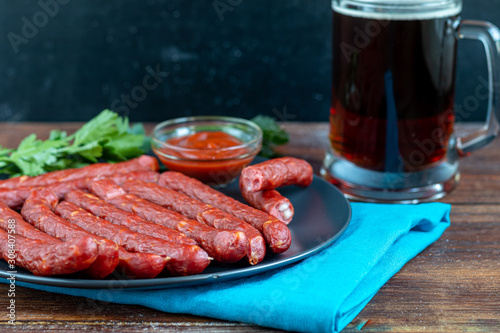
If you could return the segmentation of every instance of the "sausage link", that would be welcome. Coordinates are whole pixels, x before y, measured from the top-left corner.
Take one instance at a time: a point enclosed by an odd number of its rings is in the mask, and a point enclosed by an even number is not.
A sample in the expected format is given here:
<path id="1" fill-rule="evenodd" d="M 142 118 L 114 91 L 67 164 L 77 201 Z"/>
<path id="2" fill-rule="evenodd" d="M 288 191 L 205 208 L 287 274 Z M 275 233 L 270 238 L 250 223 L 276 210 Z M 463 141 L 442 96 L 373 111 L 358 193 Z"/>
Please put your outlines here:
<path id="1" fill-rule="evenodd" d="M 123 190 L 110 180 L 102 179 L 93 182 L 91 186 L 92 192 L 116 207 L 138 215 L 144 219 L 179 231 L 196 240 L 207 253 L 217 261 L 225 263 L 231 263 L 239 261 L 246 255 L 248 248 L 248 240 L 245 234 L 241 231 L 227 230 L 219 230 L 194 220 L 189 219 L 182 215 L 166 208 L 130 194 L 126 194 Z M 159 185 L 140 181 L 131 181 L 134 182 L 139 182 L 146 193 L 153 186 L 159 187 Z M 122 190 L 120 195 L 116 195 L 121 191 L 118 190 Z"/>
<path id="2" fill-rule="evenodd" d="M 121 246 L 118 246 L 119 261 L 116 268 L 120 273 L 128 278 L 132 278 L 136 279 L 141 278 L 154 278 L 163 271 L 167 260 L 159 255 L 147 253 L 130 253 Z M 61 205 L 66 202 L 62 202 L 55 208 L 55 213 L 71 223 L 77 225 L 91 234 L 105 238 L 115 242 L 115 243 L 119 244 L 116 240 L 109 237 L 105 237 L 102 232 L 93 232 L 90 228 L 89 229 L 78 223 L 74 223 L 71 219 L 71 213 L 66 216 L 62 216 L 58 210 Z M 80 207 L 74 206 L 78 209 Z"/>
<path id="3" fill-rule="evenodd" d="M 103 178 L 110 179 L 116 183 L 116 184 L 120 184 L 127 180 L 133 179 L 140 180 L 145 182 L 149 182 L 156 183 L 159 179 L 160 174 L 156 171 L 134 171 L 130 172 L 124 173 L 119 173 L 111 175 L 108 175 L 104 177 L 98 177 Z M 90 185 L 91 181 L 95 180 L 97 177 L 92 177 L 87 183 L 87 189 L 90 189 Z"/>
<path id="4" fill-rule="evenodd" d="M 94 195 L 78 190 L 69 192 L 65 197 L 65 200 L 73 203 L 97 216 L 107 220 L 112 223 L 125 226 L 132 230 L 139 233 L 148 235 L 168 241 L 188 245 L 197 245 L 196 241 L 177 231 L 145 220 L 136 215 L 117 208 Z"/>
<path id="5" fill-rule="evenodd" d="M 160 185 L 185 194 L 193 198 L 220 209 L 234 216 L 247 222 L 261 232 L 270 248 L 273 252 L 278 253 L 284 252 L 290 247 L 291 241 L 291 234 L 289 229 L 284 223 L 264 212 L 253 208 L 227 196 L 195 179 L 186 176 L 180 173 L 167 171 L 161 174 L 160 178 L 158 182 Z M 214 212 L 205 213 L 204 219 Z"/>
<path id="6" fill-rule="evenodd" d="M 282 186 L 293 185 L 304 186 L 308 186 L 312 183 L 313 177 L 313 170 L 310 164 L 305 161 L 306 160 L 290 157 L 283 157 L 268 160 L 264 162 L 246 167 L 242 171 L 240 178 L 240 188 L 244 188 L 248 192 L 252 192 L 275 189 Z"/>
<path id="7" fill-rule="evenodd" d="M 58 242 L 62 242 L 62 241 L 39 230 L 29 223 L 25 221 L 21 215 L 15 211 L 11 209 L 4 203 L 0 201 L 0 229 L 7 231 L 11 230 L 8 224 L 9 220 L 14 220 L 15 222 L 14 234 L 27 238 L 41 240 L 50 243 Z"/>
<path id="8" fill-rule="evenodd" d="M 119 254 L 120 260 L 116 270 L 117 271 L 129 279 L 148 279 L 156 277 L 164 270 L 166 263 L 166 259 L 162 256 L 150 253 L 129 252 L 120 246 L 119 249 Z"/>
<path id="9" fill-rule="evenodd" d="M 166 260 L 166 267 L 172 275 L 187 275 L 200 273 L 207 267 L 210 262 L 208 254 L 196 245 L 188 245 L 173 243 L 157 238 L 135 232 L 124 226 L 117 225 L 96 216 L 70 202 L 62 201 L 57 207 L 55 211 L 61 217 L 98 236 L 107 238 L 114 241 L 128 251 L 146 253 L 151 253 L 163 256 Z"/>
<path id="10" fill-rule="evenodd" d="M 118 264 L 119 260 L 118 245 L 112 241 L 95 236 L 55 215 L 52 211 L 58 203 L 58 199 L 56 195 L 49 190 L 42 189 L 32 191 L 24 203 L 21 213 L 25 220 L 40 230 L 50 235 L 65 241 L 75 238 L 79 238 L 91 236 L 98 245 L 98 256 L 92 265 L 86 270 L 82 272 L 92 278 L 97 279 L 101 279 L 111 274 Z"/>
<path id="11" fill-rule="evenodd" d="M 86 238 L 90 238 L 94 244 L 92 247 L 86 246 L 74 247 L 79 242 L 72 239 L 64 242 L 55 237 L 49 235 L 36 228 L 24 220 L 20 214 L 6 206 L 3 202 L 0 202 L 0 229 L 10 233 L 24 238 L 43 241 L 48 244 L 54 245 L 57 253 L 67 251 L 68 255 L 72 253 L 79 253 L 81 258 L 75 255 L 72 262 L 61 261 L 59 265 L 52 268 L 56 272 L 66 272 L 61 274 L 68 274 L 88 268 L 98 256 L 98 248 L 97 244 L 92 237 L 83 237 L 81 242 L 84 244 Z M 14 221 L 14 228 L 11 228 L 11 221 Z"/>
<path id="12" fill-rule="evenodd" d="M 249 204 L 255 208 L 263 211 L 275 217 L 284 223 L 289 224 L 292 219 L 294 214 L 294 210 L 293 206 L 289 200 L 281 195 L 278 191 L 274 190 L 265 190 L 254 192 L 248 192 L 245 188 L 241 187 L 240 190 L 243 197 Z"/>
<path id="13" fill-rule="evenodd" d="M 24 182 L 31 181 L 32 177 L 26 175 L 22 175 L 22 176 L 15 177 L 2 180 L 0 180 L 0 188 L 7 188 L 12 189 L 18 186 L 24 186 Z"/>
<path id="14" fill-rule="evenodd" d="M 178 192 L 158 185 L 159 184 L 146 183 L 139 181 L 131 180 L 126 182 L 122 185 L 125 190 L 131 194 L 181 214 L 192 220 L 197 220 L 209 226 L 219 229 L 228 229 L 242 231 L 246 236 L 249 242 L 247 257 L 250 264 L 256 264 L 260 262 L 264 259 L 266 251 L 265 241 L 259 231 L 244 221 L 240 220 L 229 214 L 209 205 Z M 189 224 L 180 226 L 183 228 L 191 228 Z M 130 209 L 135 210 L 134 205 L 131 205 Z M 160 220 L 161 217 L 150 217 Z M 154 215 L 154 211 L 149 214 Z M 217 216 L 216 212 L 220 213 Z"/>
<path id="15" fill-rule="evenodd" d="M 10 264 L 13 260 L 15 265 L 26 269 L 36 275 L 43 276 L 47 276 L 69 274 L 84 270 L 91 266 L 96 260 L 98 248 L 94 240 L 90 237 L 77 238 L 64 242 L 58 242 L 48 243 L 44 241 L 35 239 L 29 239 L 19 235 L 13 236 L 0 229 L 0 252 L 2 257 Z M 14 244 L 8 241 L 14 239 Z M 8 243 L 13 244 L 14 247 L 10 247 Z M 11 259 L 14 253 L 15 258 Z"/>
<path id="16" fill-rule="evenodd" d="M 5 203 L 9 208 L 16 209 L 20 209 L 27 197 L 31 191 L 29 188 L 10 189 L 8 188 L 0 188 L 0 202 Z"/>
<path id="17" fill-rule="evenodd" d="M 5 188 L 0 188 L 0 201 L 6 203 L 9 207 L 14 209 L 21 208 L 24 202 L 28 196 L 33 190 L 41 188 L 41 186 L 20 186 L 13 189 Z M 52 183 L 43 187 L 54 192 L 58 197 L 59 199 L 63 199 L 66 193 L 77 189 L 86 190 L 90 189 L 90 183 L 97 178 L 92 176 L 90 177 L 79 178 L 67 181 L 63 181 Z M 121 173 L 105 176 L 118 184 L 119 184 L 129 179 L 136 179 L 148 182 L 157 182 L 160 174 L 154 171 L 132 171 L 134 172 Z"/>
<path id="18" fill-rule="evenodd" d="M 144 155 L 124 162 L 112 164 L 110 163 L 98 163 L 79 168 L 60 170 L 46 173 L 35 177 L 21 176 L 0 181 L 0 188 L 8 188 L 12 189 L 21 186 L 43 186 L 58 182 L 67 181 L 79 178 L 105 176 L 136 171 L 159 171 L 159 163 L 155 157 Z"/>
<path id="19" fill-rule="evenodd" d="M 165 265 L 165 259 L 159 255 L 138 253 L 129 253 L 120 246 L 119 249 L 119 262 L 116 268 L 124 275 L 128 278 L 152 278 L 158 275 L 163 269 Z M 70 246 L 74 243 L 73 239 L 64 242 L 37 229 L 30 224 L 23 220 L 22 216 L 16 212 L 8 208 L 4 203 L 0 202 L 0 229 L 9 230 L 8 225 L 9 220 L 15 220 L 15 234 L 27 238 L 41 240 L 48 243 L 60 243 L 59 247 Z M 97 257 L 97 244 L 93 241 L 95 245 L 95 257 Z M 90 264 L 86 267 L 76 268 L 74 271 L 86 269 Z M 76 258 L 73 263 L 78 266 L 79 262 Z M 70 262 L 64 262 L 65 265 L 70 264 Z M 86 255 L 82 251 L 81 255 Z"/>

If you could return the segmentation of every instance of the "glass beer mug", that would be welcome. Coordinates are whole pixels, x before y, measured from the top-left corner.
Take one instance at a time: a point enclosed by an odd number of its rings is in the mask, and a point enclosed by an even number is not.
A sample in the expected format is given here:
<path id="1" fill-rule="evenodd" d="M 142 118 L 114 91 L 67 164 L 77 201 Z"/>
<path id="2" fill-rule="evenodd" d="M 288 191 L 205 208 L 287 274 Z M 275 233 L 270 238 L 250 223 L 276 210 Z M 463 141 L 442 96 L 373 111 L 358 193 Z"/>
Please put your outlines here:
<path id="1" fill-rule="evenodd" d="M 462 0 L 333 0 L 333 80 L 330 116 L 330 147 L 326 154 L 321 171 L 323 177 L 339 187 L 348 197 L 365 201 L 394 202 L 415 202 L 433 200 L 443 196 L 457 185 L 459 179 L 458 164 L 459 158 L 491 142 L 498 134 L 499 126 L 495 112 L 498 106 L 500 30 L 488 22 L 463 20 L 459 17 L 462 7 Z M 465 137 L 457 137 L 454 132 L 455 69 L 457 41 L 464 38 L 480 40 L 485 48 L 489 77 L 487 85 L 481 93 L 489 98 L 487 124 L 477 132 Z"/>

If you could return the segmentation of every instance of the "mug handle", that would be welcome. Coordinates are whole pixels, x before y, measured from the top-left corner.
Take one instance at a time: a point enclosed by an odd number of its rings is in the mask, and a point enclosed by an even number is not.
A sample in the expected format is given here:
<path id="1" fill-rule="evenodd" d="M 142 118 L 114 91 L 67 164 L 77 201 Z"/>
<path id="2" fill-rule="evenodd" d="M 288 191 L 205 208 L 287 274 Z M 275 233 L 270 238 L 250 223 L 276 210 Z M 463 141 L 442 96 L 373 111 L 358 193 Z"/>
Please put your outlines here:
<path id="1" fill-rule="evenodd" d="M 489 22 L 484 21 L 462 20 L 457 30 L 457 37 L 460 39 L 472 39 L 481 41 L 484 46 L 486 54 L 488 73 L 488 105 L 486 123 L 480 130 L 466 136 L 457 138 L 457 148 L 459 156 L 464 156 L 468 155 L 473 151 L 485 146 L 495 139 L 498 135 L 500 130 L 499 117 L 496 113 L 500 111 L 498 108 L 500 101 L 500 96 L 499 92 L 500 84 L 499 78 L 500 50 L 500 31 L 496 26 Z"/>

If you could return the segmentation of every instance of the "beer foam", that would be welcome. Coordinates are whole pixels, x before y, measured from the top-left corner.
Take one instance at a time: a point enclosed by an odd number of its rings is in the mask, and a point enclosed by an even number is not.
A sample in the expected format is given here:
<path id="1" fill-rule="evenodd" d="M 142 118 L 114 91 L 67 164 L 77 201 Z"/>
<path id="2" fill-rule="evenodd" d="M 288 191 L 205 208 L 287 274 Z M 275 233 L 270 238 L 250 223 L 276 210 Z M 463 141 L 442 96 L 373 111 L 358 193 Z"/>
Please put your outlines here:
<path id="1" fill-rule="evenodd" d="M 399 20 L 403 21 L 422 20 L 426 20 L 449 17 L 459 15 L 462 9 L 462 1 L 448 3 L 447 5 L 429 6 L 432 4 L 427 4 L 421 2 L 412 5 L 409 0 L 393 0 L 388 4 L 381 6 L 366 4 L 360 4 L 356 1 L 345 1 L 343 6 L 339 6 L 335 0 L 332 0 L 332 9 L 336 12 L 347 16 L 379 20 Z M 356 4 L 348 3 L 353 2 Z"/>

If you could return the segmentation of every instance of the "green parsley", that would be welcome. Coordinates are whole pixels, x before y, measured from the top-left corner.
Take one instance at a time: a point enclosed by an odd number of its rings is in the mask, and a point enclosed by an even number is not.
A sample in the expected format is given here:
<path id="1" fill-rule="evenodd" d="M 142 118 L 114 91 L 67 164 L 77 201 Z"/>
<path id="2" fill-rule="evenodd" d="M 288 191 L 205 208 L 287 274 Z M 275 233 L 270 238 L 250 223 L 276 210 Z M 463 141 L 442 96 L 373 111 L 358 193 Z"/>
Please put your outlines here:
<path id="1" fill-rule="evenodd" d="M 285 130 L 281 128 L 274 118 L 267 116 L 262 115 L 258 115 L 250 120 L 254 122 L 262 129 L 263 135 L 262 149 L 259 153 L 260 156 L 268 157 L 269 158 L 276 157 L 277 153 L 273 150 L 276 145 L 281 145 L 286 144 L 289 140 L 289 135 Z"/>
<path id="2" fill-rule="evenodd" d="M 115 162 L 122 161 L 142 155 L 149 150 L 150 138 L 146 136 L 143 124 L 129 125 L 128 117 L 121 117 L 115 112 L 108 110 L 103 110 L 100 114 L 93 118 L 74 133 L 69 136 L 65 131 L 51 130 L 48 140 L 38 140 L 35 134 L 31 134 L 21 141 L 17 149 L 8 149 L 0 147 L 0 174 L 6 174 L 10 176 L 17 176 L 24 175 L 35 176 L 51 171 L 79 167 L 100 161 Z"/>

